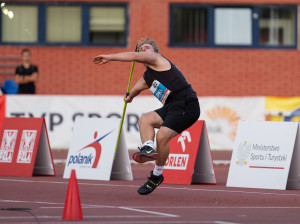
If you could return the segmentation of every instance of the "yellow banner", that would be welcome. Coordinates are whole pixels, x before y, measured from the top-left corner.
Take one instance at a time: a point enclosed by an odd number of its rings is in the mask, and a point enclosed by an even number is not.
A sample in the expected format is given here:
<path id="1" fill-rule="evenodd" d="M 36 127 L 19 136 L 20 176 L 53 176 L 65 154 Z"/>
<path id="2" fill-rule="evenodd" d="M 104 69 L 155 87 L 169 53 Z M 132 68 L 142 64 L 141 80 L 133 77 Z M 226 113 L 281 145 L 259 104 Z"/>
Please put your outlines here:
<path id="1" fill-rule="evenodd" d="M 277 111 L 281 112 L 286 111 L 292 111 L 296 110 L 300 108 L 300 97 L 266 97 L 266 110 L 269 111 Z"/>
<path id="2" fill-rule="evenodd" d="M 300 120 L 300 97 L 266 97 L 266 110 L 270 113 L 266 116 L 266 120 L 277 121 L 294 121 L 299 122 Z"/>

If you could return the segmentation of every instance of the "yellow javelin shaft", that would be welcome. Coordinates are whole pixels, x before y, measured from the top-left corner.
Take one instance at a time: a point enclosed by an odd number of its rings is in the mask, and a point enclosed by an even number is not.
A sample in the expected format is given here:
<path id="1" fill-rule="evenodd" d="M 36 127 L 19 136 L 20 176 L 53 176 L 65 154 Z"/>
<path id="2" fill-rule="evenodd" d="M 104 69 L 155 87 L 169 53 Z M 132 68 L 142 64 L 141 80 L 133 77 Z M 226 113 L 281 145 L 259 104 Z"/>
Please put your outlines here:
<path id="1" fill-rule="evenodd" d="M 126 101 L 124 104 L 123 112 L 120 125 L 118 136 L 115 152 L 115 157 L 113 158 L 116 158 L 117 150 L 119 145 L 122 129 L 123 124 L 126 111 L 127 105 Z M 131 70 L 130 74 L 129 81 L 126 93 L 126 98 L 129 95 L 130 91 L 131 84 L 132 78 L 135 62 L 136 61 L 133 61 L 131 66 Z"/>

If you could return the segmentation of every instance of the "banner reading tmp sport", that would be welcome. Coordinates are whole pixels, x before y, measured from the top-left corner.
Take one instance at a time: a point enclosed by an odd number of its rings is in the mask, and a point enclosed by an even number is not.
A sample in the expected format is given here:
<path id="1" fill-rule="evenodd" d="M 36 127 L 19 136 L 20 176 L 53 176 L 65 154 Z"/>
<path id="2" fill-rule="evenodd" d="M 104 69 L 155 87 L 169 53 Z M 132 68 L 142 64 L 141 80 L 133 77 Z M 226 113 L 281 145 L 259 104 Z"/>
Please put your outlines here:
<path id="1" fill-rule="evenodd" d="M 6 100 L 6 116 L 11 117 L 45 117 L 48 129 L 49 136 L 52 148 L 61 149 L 69 148 L 71 139 L 71 135 L 75 120 L 78 118 L 121 118 L 124 104 L 122 96 L 44 96 L 9 96 Z M 124 131 L 129 149 L 137 148 L 139 146 L 140 142 L 138 123 L 139 118 L 146 112 L 157 109 L 161 106 L 154 97 L 148 96 L 144 96 L 142 97 L 138 97 L 130 104 L 128 104 L 126 116 L 124 122 Z"/>
<path id="2" fill-rule="evenodd" d="M 75 120 L 78 118 L 120 118 L 123 111 L 123 96 L 61 96 L 57 95 L 53 96 L 42 95 L 30 96 L 6 96 L 6 117 L 45 117 L 48 129 L 49 136 L 52 148 L 57 149 L 64 149 L 69 147 L 71 135 Z M 201 111 L 200 119 L 206 121 L 211 148 L 215 150 L 232 149 L 237 127 L 238 120 L 264 120 L 265 108 L 265 104 L 264 97 L 200 97 L 199 100 Z M 161 107 L 161 103 L 152 96 L 139 96 L 130 104 L 128 104 L 126 116 L 124 122 L 124 132 L 129 149 L 135 149 L 141 144 L 139 133 L 138 120 L 143 114 Z"/>

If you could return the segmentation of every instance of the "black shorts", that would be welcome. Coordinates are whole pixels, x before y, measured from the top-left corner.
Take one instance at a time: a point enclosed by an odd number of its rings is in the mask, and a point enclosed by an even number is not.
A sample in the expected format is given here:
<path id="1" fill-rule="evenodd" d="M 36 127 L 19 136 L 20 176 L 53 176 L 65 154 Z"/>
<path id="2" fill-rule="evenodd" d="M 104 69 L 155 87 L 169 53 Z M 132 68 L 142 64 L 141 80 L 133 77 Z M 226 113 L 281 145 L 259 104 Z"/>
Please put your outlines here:
<path id="1" fill-rule="evenodd" d="M 199 104 L 198 99 L 181 99 L 166 104 L 161 108 L 154 111 L 162 118 L 163 122 L 164 121 L 162 125 L 163 126 L 167 127 L 177 132 L 178 133 L 180 133 L 194 124 L 198 119 L 200 115 L 200 108 Z"/>

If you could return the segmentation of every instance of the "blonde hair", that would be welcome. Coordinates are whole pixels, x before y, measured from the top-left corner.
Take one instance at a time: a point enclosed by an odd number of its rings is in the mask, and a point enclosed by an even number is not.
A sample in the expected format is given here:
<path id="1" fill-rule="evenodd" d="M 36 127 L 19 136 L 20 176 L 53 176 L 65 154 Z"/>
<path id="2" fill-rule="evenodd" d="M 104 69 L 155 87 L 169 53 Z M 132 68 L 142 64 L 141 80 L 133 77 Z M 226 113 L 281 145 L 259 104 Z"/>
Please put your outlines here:
<path id="1" fill-rule="evenodd" d="M 150 37 L 147 37 L 143 38 L 138 41 L 137 48 L 138 52 L 140 51 L 140 47 L 145 44 L 150 44 L 153 48 L 156 53 L 160 52 L 159 51 L 158 47 L 155 41 L 154 40 L 149 38 Z"/>

